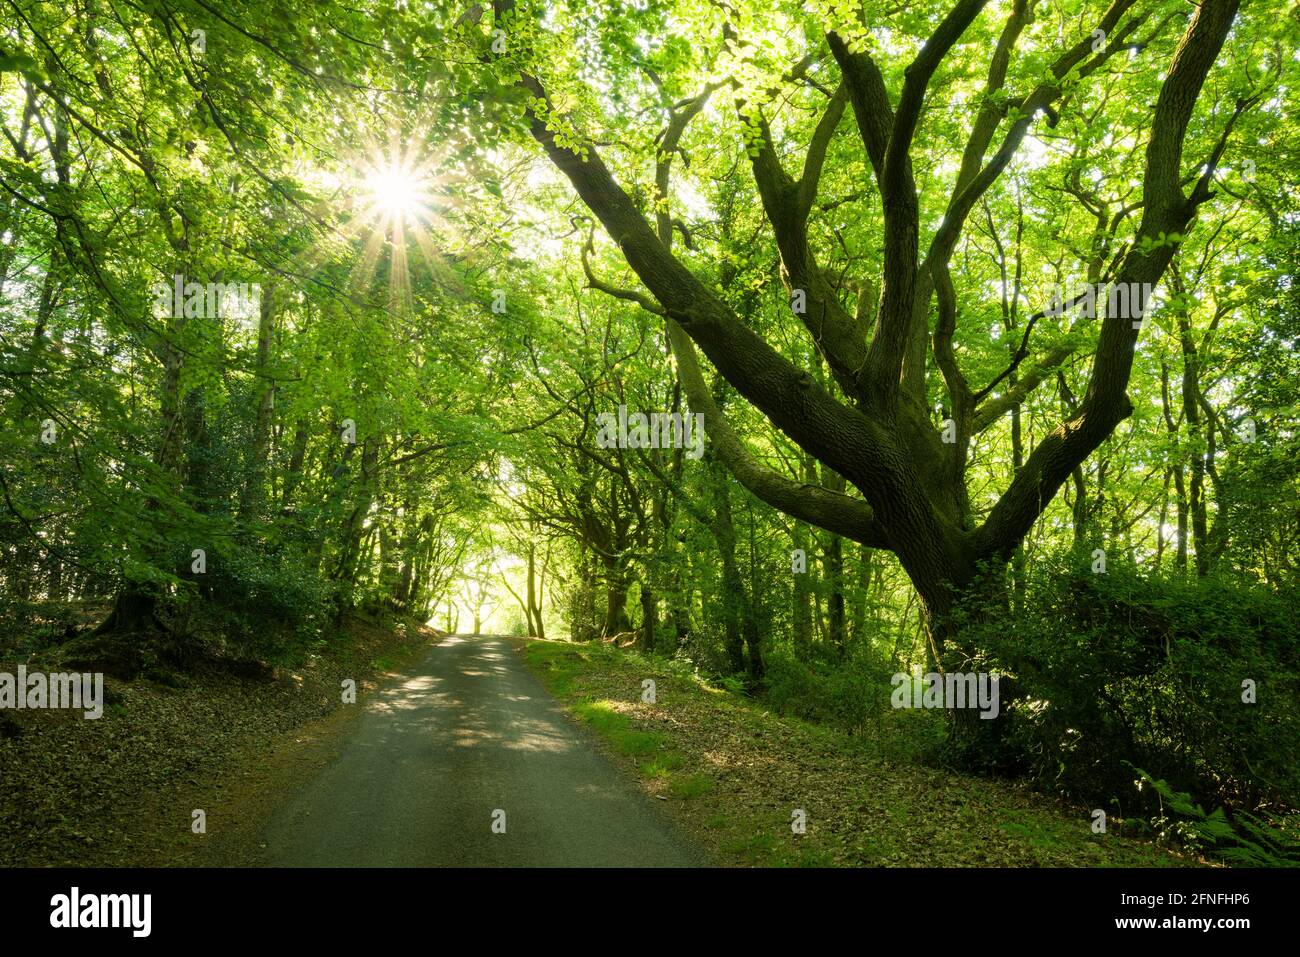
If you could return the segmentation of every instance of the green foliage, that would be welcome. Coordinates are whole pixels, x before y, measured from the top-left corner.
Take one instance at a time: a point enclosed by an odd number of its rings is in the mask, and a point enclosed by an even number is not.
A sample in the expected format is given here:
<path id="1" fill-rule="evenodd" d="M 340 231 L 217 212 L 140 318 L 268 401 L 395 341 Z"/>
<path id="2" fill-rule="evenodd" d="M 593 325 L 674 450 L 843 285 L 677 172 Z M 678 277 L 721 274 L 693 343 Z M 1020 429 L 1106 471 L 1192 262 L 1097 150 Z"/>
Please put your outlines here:
<path id="1" fill-rule="evenodd" d="M 1128 795 L 1128 761 L 1203 798 L 1248 805 L 1261 800 L 1295 805 L 1300 796 L 1300 762 L 1295 751 L 1300 740 L 1300 639 L 1294 626 L 1293 599 L 1254 588 L 1226 573 L 1199 579 L 1147 573 L 1122 562 L 1111 562 L 1103 575 L 1068 555 L 1036 564 L 1029 589 L 1009 628 L 1003 608 L 968 608 L 963 640 L 980 651 L 980 668 L 1004 674 L 1002 696 L 1007 725 L 986 762 L 1007 770 L 1023 770 L 1070 797 L 1099 801 Z M 1254 682 L 1257 703 L 1244 703 L 1243 682 Z"/>
<path id="2" fill-rule="evenodd" d="M 952 626 L 949 652 L 1012 676 L 1006 719 L 945 753 L 974 766 L 1020 772 L 1074 797 L 1121 798 L 1128 759 L 1204 801 L 1294 803 L 1299 795 L 1295 599 L 1300 592 L 1300 316 L 1294 18 L 1245 3 L 1192 111 L 1177 179 L 1188 190 L 1209 156 L 1221 156 L 1193 222 L 1140 234 L 1152 116 L 1192 6 L 1156 0 L 1122 16 L 1132 46 L 1111 58 L 1057 61 L 1106 11 L 1106 0 L 1022 6 L 991 3 L 970 23 L 927 85 L 905 159 L 916 186 L 916 222 L 886 231 L 880 185 L 852 103 L 836 116 L 841 69 L 826 32 L 871 58 L 890 103 L 898 105 L 910 62 L 952 3 L 522 1 L 499 24 L 490 4 L 310 5 L 244 4 L 230 17 L 205 4 L 13 3 L 0 65 L 0 652 L 26 656 L 78 639 L 107 618 L 124 646 L 157 641 L 181 652 L 285 660 L 326 639 L 344 614 L 424 618 L 467 631 L 465 610 L 492 614 L 492 630 L 608 641 L 638 642 L 737 693 L 759 691 L 777 711 L 857 734 L 880 720 L 911 748 L 929 747 L 944 731 L 943 715 L 889 711 L 890 672 L 930 663 L 926 630 Z M 943 582 L 925 589 L 893 555 L 809 524 L 821 507 L 777 511 L 772 501 L 867 501 L 883 530 L 906 497 L 875 476 L 915 475 L 919 521 L 885 540 L 942 532 L 929 553 L 960 569 L 1001 496 L 1051 435 L 1078 436 L 1103 322 L 1035 316 L 1054 295 L 1170 252 L 1151 316 L 1122 362 L 1131 410 L 1058 489 L 1054 483 L 1005 555 L 1008 591 L 968 603 L 955 622 L 937 620 Z M 866 408 L 857 353 L 877 334 L 873 306 L 912 285 L 933 294 L 909 314 L 942 318 L 901 411 L 876 418 L 877 435 L 837 423 Z M 702 456 L 598 445 L 597 418 L 614 410 L 698 412 L 682 373 L 690 356 L 735 443 L 726 456 L 712 420 Z M 606 236 L 563 172 L 596 153 L 620 189 L 618 217 L 664 229 L 683 268 L 670 305 L 650 302 L 642 280 L 666 272 L 658 251 L 631 268 L 627 235 Z M 177 275 L 258 284 L 266 308 L 244 316 L 160 315 L 154 286 Z M 665 316 L 687 319 L 697 280 L 739 328 L 696 353 L 669 346 Z M 376 215 L 372 167 L 396 150 L 422 171 L 423 209 Z M 793 368 L 816 416 L 758 396 Z M 969 412 L 970 444 L 950 449 L 925 430 Z M 821 318 L 792 312 L 794 272 L 802 272 L 822 301 Z M 830 451 L 890 436 L 853 476 Z M 884 275 L 914 254 L 929 264 L 929 284 Z M 562 151 L 557 167 L 532 135 L 528 106 Z M 961 232 L 943 263 L 927 258 L 945 222 Z M 756 337 L 748 381 L 722 360 Z M 1104 576 L 1072 564 L 1095 547 L 1111 557 Z M 989 53 L 1014 33 L 1003 67 L 989 71 Z M 1242 680 L 1256 682 L 1258 705 L 1240 705 Z M 189 571 L 191 549 L 207 550 L 207 572 Z"/>
<path id="3" fill-rule="evenodd" d="M 321 638 L 335 623 L 332 585 L 309 570 L 300 554 L 239 548 L 220 556 L 204 585 L 211 597 L 193 608 L 189 629 L 197 636 L 216 641 L 219 653 L 231 652 L 238 657 L 264 657 L 275 662 Z"/>
<path id="4" fill-rule="evenodd" d="M 861 731 L 870 723 L 878 721 L 889 708 L 890 675 L 880 663 L 861 657 L 840 665 L 799 661 L 788 646 L 777 646 L 769 651 L 766 659 L 767 671 L 764 683 L 764 700 L 778 713 L 832 726 L 851 733 Z"/>
<path id="5" fill-rule="evenodd" d="M 1256 867 L 1300 867 L 1300 821 L 1293 815 L 1277 823 L 1243 810 L 1237 810 L 1230 817 L 1223 806 L 1208 814 L 1187 792 L 1177 791 L 1165 781 L 1155 778 L 1138 768 L 1139 782 L 1150 786 L 1161 802 L 1160 812 L 1151 820 L 1151 826 L 1161 838 L 1176 841 L 1195 850 L 1202 851 L 1233 865 Z"/>

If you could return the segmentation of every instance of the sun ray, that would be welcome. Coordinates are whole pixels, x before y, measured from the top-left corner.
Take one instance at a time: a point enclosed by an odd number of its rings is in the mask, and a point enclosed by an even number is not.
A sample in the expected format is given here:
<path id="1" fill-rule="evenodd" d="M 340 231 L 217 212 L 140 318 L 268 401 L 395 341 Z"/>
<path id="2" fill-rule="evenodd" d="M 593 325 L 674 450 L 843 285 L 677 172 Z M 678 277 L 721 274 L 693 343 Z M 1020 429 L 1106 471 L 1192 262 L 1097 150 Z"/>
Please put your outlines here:
<path id="1" fill-rule="evenodd" d="M 417 136 L 405 147 L 394 136 L 386 146 L 373 145 L 365 159 L 356 164 L 353 209 L 355 214 L 347 231 L 364 239 L 362 255 L 352 270 L 351 282 L 358 288 L 367 288 L 374 282 L 386 247 L 389 255 L 388 307 L 397 313 L 412 307 L 410 265 L 407 248 L 410 238 L 415 240 L 420 259 L 425 261 L 431 278 L 436 282 L 445 277 L 444 258 L 431 235 L 438 225 L 445 222 L 442 211 L 448 208 L 447 176 L 436 172 L 435 158 L 422 157 L 413 144 L 421 139 Z"/>

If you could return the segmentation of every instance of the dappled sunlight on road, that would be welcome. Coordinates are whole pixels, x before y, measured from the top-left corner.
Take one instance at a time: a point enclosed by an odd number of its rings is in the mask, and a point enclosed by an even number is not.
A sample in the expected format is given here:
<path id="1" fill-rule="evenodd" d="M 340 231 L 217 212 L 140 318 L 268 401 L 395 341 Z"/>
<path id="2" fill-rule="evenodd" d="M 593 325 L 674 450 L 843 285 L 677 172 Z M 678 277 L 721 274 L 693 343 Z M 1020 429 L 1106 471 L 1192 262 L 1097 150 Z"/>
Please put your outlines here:
<path id="1" fill-rule="evenodd" d="M 523 752 L 556 754 L 573 748 L 571 736 L 556 719 L 543 720 L 515 715 L 504 726 L 499 717 L 511 711 L 509 706 L 534 700 L 532 695 L 509 693 L 505 683 L 510 671 L 505 665 L 505 655 L 484 643 L 496 639 L 481 639 L 479 643 L 464 636 L 448 636 L 435 651 L 454 658 L 453 674 L 460 678 L 486 682 L 485 690 L 466 695 L 464 688 L 453 689 L 452 679 L 427 675 L 411 676 L 373 694 L 367 704 L 368 713 L 388 720 L 374 737 L 374 747 L 388 747 L 393 737 L 403 735 L 426 735 L 459 748 L 473 748 L 485 745 Z M 390 720 L 400 715 L 400 721 Z"/>
<path id="2" fill-rule="evenodd" d="M 608 866 L 683 864 L 693 859 L 671 828 L 620 773 L 592 750 L 502 639 L 452 636 L 433 647 L 415 675 L 400 677 L 373 695 L 337 762 L 267 826 L 267 844 L 272 862 L 294 866 L 475 864 L 580 864 Z M 509 830 L 500 834 L 489 829 L 491 814 L 506 812 Z"/>

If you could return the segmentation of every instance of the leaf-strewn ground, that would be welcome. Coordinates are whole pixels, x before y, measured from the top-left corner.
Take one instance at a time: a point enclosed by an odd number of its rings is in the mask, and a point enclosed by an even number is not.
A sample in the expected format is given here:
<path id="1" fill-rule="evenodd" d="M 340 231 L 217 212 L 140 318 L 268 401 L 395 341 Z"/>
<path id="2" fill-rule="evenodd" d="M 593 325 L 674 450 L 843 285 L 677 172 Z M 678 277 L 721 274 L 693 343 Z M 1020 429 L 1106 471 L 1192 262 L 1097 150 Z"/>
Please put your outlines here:
<path id="1" fill-rule="evenodd" d="M 1088 809 L 1066 807 L 1015 782 L 967 776 L 919 764 L 890 735 L 887 721 L 876 732 L 854 736 L 780 716 L 664 662 L 601 645 L 530 640 L 521 644 L 527 662 L 568 710 L 598 733 L 615 759 L 636 771 L 645 789 L 671 804 L 682 822 L 726 863 L 741 866 L 1189 866 L 1197 862 L 1155 845 L 1112 833 L 1093 835 Z M 643 680 L 655 681 L 655 704 L 643 702 Z M 797 811 L 805 812 L 806 833 L 796 834 L 791 827 Z"/>
<path id="2" fill-rule="evenodd" d="M 213 667 L 173 677 L 173 686 L 148 680 L 106 681 L 107 706 L 100 720 L 86 720 L 79 711 L 7 711 L 18 732 L 15 737 L 0 736 L 0 858 L 8 866 L 158 866 L 241 863 L 246 843 L 254 838 L 258 818 L 291 786 L 327 760 L 334 728 L 358 710 L 342 704 L 341 681 L 355 679 L 360 696 L 375 679 L 427 645 L 437 634 L 428 628 L 399 626 L 397 630 L 352 622 L 338 640 L 294 669 L 276 669 L 272 678 L 242 677 Z M 194 834 L 191 813 L 198 808 L 206 813 L 206 833 Z M 27 662 L 29 670 L 56 670 L 57 662 Z M 0 670 L 14 671 L 16 664 L 0 662 Z"/>

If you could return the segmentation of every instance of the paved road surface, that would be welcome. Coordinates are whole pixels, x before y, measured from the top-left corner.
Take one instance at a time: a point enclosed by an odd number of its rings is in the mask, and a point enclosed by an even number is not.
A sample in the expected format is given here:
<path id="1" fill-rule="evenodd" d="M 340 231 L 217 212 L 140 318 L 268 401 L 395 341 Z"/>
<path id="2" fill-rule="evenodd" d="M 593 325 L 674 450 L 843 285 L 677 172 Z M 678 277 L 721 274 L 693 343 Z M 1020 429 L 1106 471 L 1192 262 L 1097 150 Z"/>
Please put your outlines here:
<path id="1" fill-rule="evenodd" d="M 710 863 L 697 848 L 677 831 L 660 807 L 590 745 L 585 735 L 565 716 L 505 639 L 453 635 L 432 648 L 419 664 L 368 698 L 336 761 L 271 817 L 262 835 L 267 863 L 282 866 L 699 866 Z M 505 811 L 505 833 L 492 832 L 493 811 Z"/>

